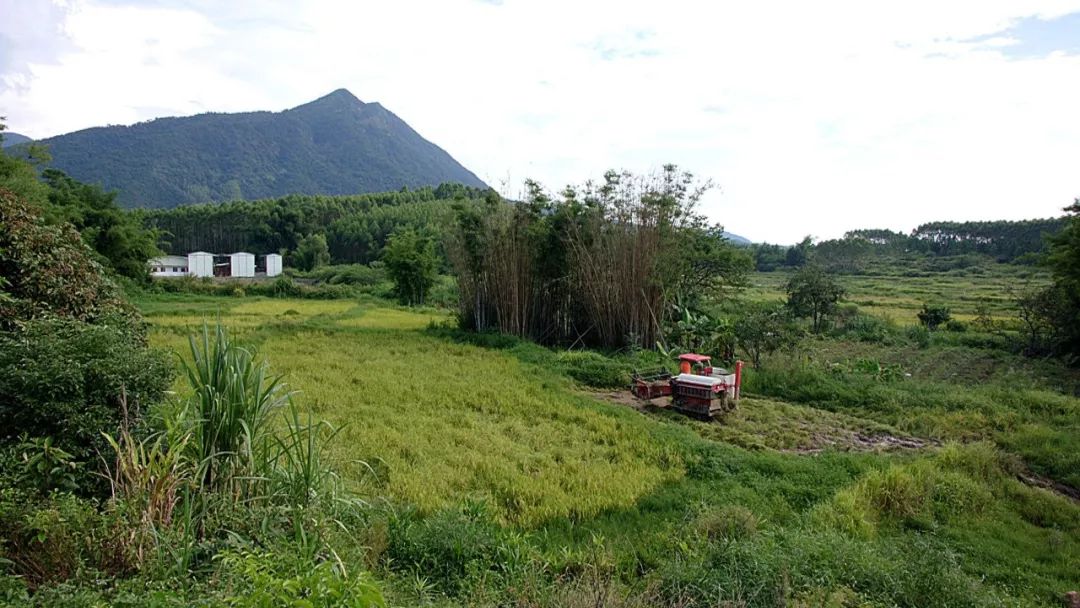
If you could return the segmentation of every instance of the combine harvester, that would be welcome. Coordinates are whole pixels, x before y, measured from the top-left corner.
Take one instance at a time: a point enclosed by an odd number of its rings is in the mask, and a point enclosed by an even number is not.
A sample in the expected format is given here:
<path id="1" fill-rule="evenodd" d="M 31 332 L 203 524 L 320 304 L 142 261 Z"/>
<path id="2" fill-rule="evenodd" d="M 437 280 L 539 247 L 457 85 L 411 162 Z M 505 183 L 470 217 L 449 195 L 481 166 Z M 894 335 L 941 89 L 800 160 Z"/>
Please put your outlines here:
<path id="1" fill-rule="evenodd" d="M 719 367 L 713 367 L 709 356 L 691 353 L 679 355 L 680 373 L 674 376 L 666 370 L 634 373 L 631 391 L 638 399 L 649 400 L 664 396 L 671 396 L 671 406 L 677 411 L 690 416 L 707 420 L 735 409 L 739 398 L 743 362 L 736 361 L 734 373 Z"/>

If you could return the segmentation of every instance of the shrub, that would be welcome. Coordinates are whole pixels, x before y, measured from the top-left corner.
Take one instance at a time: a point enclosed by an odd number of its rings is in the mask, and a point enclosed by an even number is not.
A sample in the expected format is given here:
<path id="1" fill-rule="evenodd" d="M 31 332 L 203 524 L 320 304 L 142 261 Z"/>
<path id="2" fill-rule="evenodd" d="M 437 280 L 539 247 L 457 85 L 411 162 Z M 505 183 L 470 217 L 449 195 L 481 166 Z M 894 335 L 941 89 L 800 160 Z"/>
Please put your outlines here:
<path id="1" fill-rule="evenodd" d="M 47 225 L 38 210 L 9 191 L 0 189 L 0 277 L 7 297 L 0 300 L 0 326 L 9 329 L 20 322 L 47 316 L 59 316 L 85 321 L 123 314 L 135 317 L 133 309 L 121 299 L 121 294 L 113 282 L 106 278 L 102 266 L 95 261 L 91 252 L 79 235 L 69 224 Z"/>
<path id="2" fill-rule="evenodd" d="M 173 369 L 163 352 L 145 349 L 140 331 L 120 318 L 115 322 L 92 325 L 69 319 L 36 320 L 27 323 L 21 332 L 0 335 L 0 418 L 5 421 L 3 432 L 9 441 L 23 433 L 31 437 L 53 437 L 56 446 L 72 453 L 75 459 L 85 462 L 95 461 L 94 452 L 105 447 L 101 433 L 115 431 L 126 412 L 135 417 L 142 407 L 160 400 L 171 381 Z"/>
<path id="3" fill-rule="evenodd" d="M 420 572 L 441 591 L 451 594 L 463 591 L 470 577 L 486 573 L 504 573 L 517 570 L 523 563 L 519 538 L 495 524 L 480 503 L 463 504 L 459 509 L 447 509 L 423 519 L 415 511 L 409 510 L 393 515 L 390 520 L 388 553 L 395 566 L 404 570 Z"/>
<path id="4" fill-rule="evenodd" d="M 325 561 L 314 565 L 298 561 L 290 564 L 288 559 L 264 552 L 243 551 L 225 553 L 220 560 L 233 589 L 224 601 L 228 606 L 259 608 L 267 606 L 303 606 L 313 608 L 383 608 L 386 604 L 377 586 L 363 573 L 346 576 L 342 570 Z"/>
<path id="5" fill-rule="evenodd" d="M 921 324 L 932 331 L 951 320 L 951 315 L 948 307 L 940 304 L 934 304 L 924 303 L 922 309 L 916 314 Z"/>
<path id="6" fill-rule="evenodd" d="M 293 297 L 297 295 L 299 291 L 298 287 L 293 281 L 293 280 L 285 276 L 280 276 L 271 283 L 270 292 L 277 297 Z"/>
<path id="7" fill-rule="evenodd" d="M 930 344 L 931 339 L 928 327 L 920 325 L 918 326 L 911 326 L 907 328 L 906 333 L 907 339 L 916 345 L 921 348 L 927 348 Z"/>
<path id="8" fill-rule="evenodd" d="M 845 326 L 845 333 L 853 336 L 859 341 L 871 343 L 885 343 L 890 339 L 895 330 L 893 326 L 886 320 L 876 316 L 864 314 L 858 314 L 851 319 Z"/>
<path id="9" fill-rule="evenodd" d="M 312 271 L 304 273 L 296 273 L 300 277 L 313 279 L 319 282 L 335 285 L 340 284 L 368 287 L 374 286 L 386 280 L 386 275 L 383 269 L 361 264 L 341 264 L 319 267 Z"/>
<path id="10" fill-rule="evenodd" d="M 945 323 L 945 327 L 946 331 L 957 333 L 961 333 L 966 332 L 968 327 L 967 324 L 959 320 L 951 319 Z"/>
<path id="11" fill-rule="evenodd" d="M 22 462 L 21 480 L 27 486 L 37 488 L 43 495 L 55 489 L 72 492 L 78 489 L 77 471 L 80 464 L 74 461 L 72 454 L 54 445 L 52 437 L 25 439 L 18 446 L 18 451 L 21 452 Z"/>
<path id="12" fill-rule="evenodd" d="M 99 515 L 92 503 L 66 494 L 54 494 L 46 498 L 39 498 L 8 489 L 0 491 L 0 549 L 12 572 L 23 579 L 32 590 L 44 584 L 67 579 L 86 567 L 102 569 L 107 567 L 112 561 L 109 556 L 111 527 L 106 519 Z"/>

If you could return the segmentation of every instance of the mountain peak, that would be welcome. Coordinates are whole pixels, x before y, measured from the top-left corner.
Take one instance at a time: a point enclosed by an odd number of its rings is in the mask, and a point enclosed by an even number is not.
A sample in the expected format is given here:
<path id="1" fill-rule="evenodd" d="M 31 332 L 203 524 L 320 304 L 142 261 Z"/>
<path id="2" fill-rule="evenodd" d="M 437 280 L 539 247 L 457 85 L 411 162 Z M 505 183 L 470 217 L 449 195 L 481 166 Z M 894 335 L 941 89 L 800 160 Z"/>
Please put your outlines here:
<path id="1" fill-rule="evenodd" d="M 362 101 L 345 88 L 339 88 L 326 95 L 302 105 L 319 105 L 332 104 L 366 105 Z"/>
<path id="2" fill-rule="evenodd" d="M 292 194 L 351 194 L 399 190 L 403 185 L 413 188 L 451 182 L 484 188 L 483 182 L 436 145 L 428 141 L 382 105 L 364 103 L 345 89 L 337 89 L 321 98 L 282 112 L 253 112 L 238 114 L 210 114 L 141 123 L 131 127 L 108 127 L 85 130 L 44 140 L 53 156 L 53 166 L 82 181 L 102 183 L 106 188 L 119 190 L 118 201 L 125 206 L 171 207 L 180 204 L 213 201 L 269 198 Z"/>
<path id="3" fill-rule="evenodd" d="M 9 131 L 0 132 L 0 137 L 2 137 L 2 147 L 5 148 L 32 141 L 32 139 L 21 134 Z"/>

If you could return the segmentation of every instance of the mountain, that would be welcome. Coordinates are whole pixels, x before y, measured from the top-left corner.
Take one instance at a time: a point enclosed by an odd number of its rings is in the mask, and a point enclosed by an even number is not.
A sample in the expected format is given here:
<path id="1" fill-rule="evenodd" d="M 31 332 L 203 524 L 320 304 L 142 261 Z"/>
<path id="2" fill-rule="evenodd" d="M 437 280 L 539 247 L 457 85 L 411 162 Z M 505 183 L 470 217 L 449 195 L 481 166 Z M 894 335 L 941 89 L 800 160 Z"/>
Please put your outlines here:
<path id="1" fill-rule="evenodd" d="M 753 244 L 751 240 L 747 239 L 747 238 L 730 232 L 724 231 L 723 236 L 733 243 L 733 245 L 741 247 L 747 246 L 751 246 Z"/>
<path id="2" fill-rule="evenodd" d="M 39 141 L 48 146 L 53 166 L 81 181 L 102 184 L 105 188 L 119 190 L 118 202 L 127 207 L 169 208 L 187 203 L 276 197 L 291 194 L 349 194 L 388 191 L 451 182 L 480 187 L 486 185 L 439 147 L 423 138 L 397 116 L 377 103 L 364 103 L 342 88 L 314 101 L 282 112 L 212 113 L 180 118 L 162 118 L 129 126 L 111 126 L 87 129 Z"/>
<path id="3" fill-rule="evenodd" d="M 16 133 L 8 131 L 0 132 L 0 136 L 2 136 L 2 147 L 6 148 L 20 144 L 31 142 L 33 140 L 26 136 Z"/>

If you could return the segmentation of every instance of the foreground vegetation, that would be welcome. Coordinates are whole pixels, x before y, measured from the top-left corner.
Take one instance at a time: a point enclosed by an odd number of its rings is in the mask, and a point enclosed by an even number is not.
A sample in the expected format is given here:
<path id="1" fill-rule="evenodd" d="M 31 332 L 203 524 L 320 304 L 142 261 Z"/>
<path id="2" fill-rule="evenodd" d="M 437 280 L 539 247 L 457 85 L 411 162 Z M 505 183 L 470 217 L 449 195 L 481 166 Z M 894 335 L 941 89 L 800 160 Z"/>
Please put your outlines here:
<path id="1" fill-rule="evenodd" d="M 721 424 L 692 422 L 664 411 L 645 413 L 599 399 L 583 387 L 620 384 L 628 368 L 649 362 L 642 353 L 614 357 L 552 351 L 510 338 L 481 338 L 428 326 L 444 316 L 347 302 L 216 299 L 182 303 L 151 299 L 142 304 L 154 326 L 153 342 L 176 347 L 199 318 L 219 315 L 249 342 L 258 344 L 318 416 L 343 428 L 331 451 L 353 489 L 369 499 L 388 498 L 388 507 L 371 509 L 357 559 L 381 572 L 390 600 L 407 606 L 446 597 L 479 605 L 526 601 L 547 605 L 586 604 L 601 596 L 604 605 L 715 604 L 775 605 L 778 601 L 811 605 L 1043 605 L 1076 586 L 1080 509 L 1070 498 L 1017 480 L 1037 477 L 1030 468 L 1068 484 L 1076 463 L 1041 462 L 1040 456 L 1071 458 L 1078 425 L 1077 400 L 1039 388 L 1016 389 L 1013 376 L 966 388 L 943 371 L 924 379 L 859 368 L 806 367 L 783 356 L 771 360 L 773 372 L 748 373 L 748 391 L 782 397 L 781 402 L 748 397 L 734 418 Z M 820 355 L 858 343 L 831 339 L 808 346 Z M 884 438 L 923 439 L 914 450 L 895 446 Z M 955 348 L 943 343 L 927 347 L 926 358 Z M 1043 445 L 1047 431 L 1058 437 L 1058 445 Z"/>

